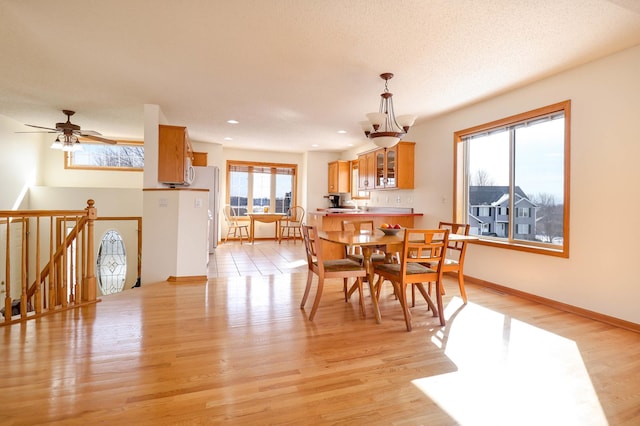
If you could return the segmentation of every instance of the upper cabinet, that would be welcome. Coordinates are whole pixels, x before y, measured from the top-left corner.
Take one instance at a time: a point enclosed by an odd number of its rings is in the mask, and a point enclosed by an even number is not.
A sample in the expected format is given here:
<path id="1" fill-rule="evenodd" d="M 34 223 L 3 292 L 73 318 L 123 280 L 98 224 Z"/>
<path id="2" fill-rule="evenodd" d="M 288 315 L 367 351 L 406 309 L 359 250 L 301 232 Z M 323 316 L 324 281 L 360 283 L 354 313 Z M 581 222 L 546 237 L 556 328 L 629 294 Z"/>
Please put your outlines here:
<path id="1" fill-rule="evenodd" d="M 336 161 L 328 163 L 328 193 L 347 193 L 351 191 L 350 182 L 350 161 Z"/>
<path id="2" fill-rule="evenodd" d="M 159 125 L 158 165 L 158 181 L 163 183 L 174 184 L 188 184 L 189 168 L 193 159 L 193 150 L 188 135 L 187 128 L 182 126 Z"/>
<path id="3" fill-rule="evenodd" d="M 375 184 L 376 178 L 375 174 L 376 166 L 376 151 L 369 151 L 358 156 L 358 170 L 359 170 L 357 186 L 360 191 L 369 191 L 375 189 Z"/>
<path id="4" fill-rule="evenodd" d="M 415 143 L 402 141 L 390 148 L 383 148 L 361 154 L 358 157 L 360 168 L 364 163 L 366 166 L 366 173 L 363 173 L 364 169 L 360 169 L 359 189 L 363 190 L 380 189 L 414 189 L 414 159 Z"/>

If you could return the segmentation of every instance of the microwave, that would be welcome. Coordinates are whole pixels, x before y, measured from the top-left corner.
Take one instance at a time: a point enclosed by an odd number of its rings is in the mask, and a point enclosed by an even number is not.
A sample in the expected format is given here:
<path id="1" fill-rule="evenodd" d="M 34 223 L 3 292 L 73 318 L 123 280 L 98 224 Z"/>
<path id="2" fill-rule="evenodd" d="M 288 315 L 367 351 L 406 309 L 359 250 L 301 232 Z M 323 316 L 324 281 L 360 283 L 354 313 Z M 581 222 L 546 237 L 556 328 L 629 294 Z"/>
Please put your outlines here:
<path id="1" fill-rule="evenodd" d="M 192 164 L 192 160 L 190 156 L 187 156 L 185 162 L 184 178 L 184 182 L 183 185 L 188 186 L 192 184 L 193 184 L 195 177 L 195 170 Z"/>

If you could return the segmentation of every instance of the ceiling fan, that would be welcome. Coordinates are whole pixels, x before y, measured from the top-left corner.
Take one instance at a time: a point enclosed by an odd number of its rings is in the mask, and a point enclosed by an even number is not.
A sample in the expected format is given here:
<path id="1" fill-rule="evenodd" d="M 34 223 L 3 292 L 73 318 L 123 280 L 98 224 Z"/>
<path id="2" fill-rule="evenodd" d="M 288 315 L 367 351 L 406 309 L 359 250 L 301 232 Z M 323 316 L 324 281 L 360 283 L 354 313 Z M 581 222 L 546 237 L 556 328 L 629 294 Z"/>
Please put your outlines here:
<path id="1" fill-rule="evenodd" d="M 30 127 L 47 130 L 47 133 L 59 133 L 58 137 L 52 146 L 54 148 L 58 148 L 69 151 L 74 149 L 75 146 L 79 146 L 78 136 L 93 140 L 110 144 L 116 144 L 116 141 L 102 137 L 100 133 L 92 130 L 81 130 L 81 126 L 71 123 L 70 117 L 75 114 L 75 111 L 67 110 L 61 110 L 67 117 L 67 121 L 56 123 L 55 128 L 46 127 L 28 124 L 24 124 Z"/>

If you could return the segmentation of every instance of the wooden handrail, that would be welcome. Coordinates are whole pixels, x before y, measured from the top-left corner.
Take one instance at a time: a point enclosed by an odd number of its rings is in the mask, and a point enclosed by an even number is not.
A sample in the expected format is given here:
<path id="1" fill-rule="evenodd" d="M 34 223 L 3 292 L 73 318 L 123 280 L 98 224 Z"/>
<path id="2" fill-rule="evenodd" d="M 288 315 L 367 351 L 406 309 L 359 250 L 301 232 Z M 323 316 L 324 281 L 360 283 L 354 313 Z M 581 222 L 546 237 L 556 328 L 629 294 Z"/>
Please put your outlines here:
<path id="1" fill-rule="evenodd" d="M 96 302 L 96 285 L 93 234 L 93 223 L 97 216 L 94 200 L 88 200 L 85 210 L 36 210 L 0 211 L 0 226 L 5 227 L 5 280 L 4 321 L 0 325 L 35 317 L 51 312 Z M 11 289 L 12 281 L 12 272 L 18 263 L 12 264 L 13 245 L 19 245 L 20 254 L 19 259 L 20 308 L 19 319 L 15 319 L 13 314 L 14 302 Z M 43 252 L 48 249 L 41 244 L 42 237 L 41 226 L 48 218 L 49 234 L 48 254 Z M 12 227 L 19 224 L 21 236 L 18 244 L 12 238 Z M 36 225 L 35 244 L 35 253 L 31 248 L 31 224 L 34 220 Z M 67 235 L 65 223 L 76 223 Z M 44 254 L 49 260 L 41 270 L 40 265 Z M 35 273 L 36 279 L 28 287 L 29 275 Z M 75 247 L 75 256 L 67 256 L 71 246 Z M 29 261 L 35 260 L 35 272 Z M 67 290 L 67 284 L 74 286 Z"/>

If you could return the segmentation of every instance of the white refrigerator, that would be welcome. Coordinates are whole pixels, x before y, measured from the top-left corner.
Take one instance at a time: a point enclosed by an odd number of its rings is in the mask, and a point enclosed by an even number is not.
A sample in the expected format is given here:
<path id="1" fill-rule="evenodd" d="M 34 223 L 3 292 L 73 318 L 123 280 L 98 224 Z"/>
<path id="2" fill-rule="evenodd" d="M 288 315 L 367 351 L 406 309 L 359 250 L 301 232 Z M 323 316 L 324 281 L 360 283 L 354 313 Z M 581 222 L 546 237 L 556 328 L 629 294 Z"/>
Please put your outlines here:
<path id="1" fill-rule="evenodd" d="M 208 238 L 208 250 L 211 255 L 217 246 L 219 230 L 220 196 L 220 188 L 219 167 L 209 166 L 204 167 L 194 166 L 195 176 L 194 180 L 189 188 L 204 189 L 209 189 L 209 200 L 208 213 L 209 217 Z"/>

